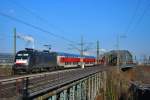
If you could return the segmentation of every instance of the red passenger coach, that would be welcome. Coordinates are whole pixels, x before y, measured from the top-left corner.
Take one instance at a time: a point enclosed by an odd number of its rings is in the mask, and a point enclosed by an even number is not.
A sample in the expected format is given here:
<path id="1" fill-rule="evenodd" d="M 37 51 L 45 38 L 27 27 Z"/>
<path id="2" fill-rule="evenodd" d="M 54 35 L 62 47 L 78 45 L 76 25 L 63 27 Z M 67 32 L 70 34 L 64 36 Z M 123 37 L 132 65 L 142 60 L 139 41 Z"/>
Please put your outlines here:
<path id="1" fill-rule="evenodd" d="M 64 66 L 64 68 L 67 67 L 75 67 L 80 66 L 83 62 L 85 66 L 90 66 L 95 65 L 96 60 L 94 56 L 84 56 L 80 57 L 82 56 L 75 54 L 61 53 L 59 53 L 57 52 L 58 59 L 57 60 L 59 66 Z"/>
<path id="2" fill-rule="evenodd" d="M 96 61 L 95 58 L 85 58 L 84 57 L 83 62 L 95 62 Z"/>
<path id="3" fill-rule="evenodd" d="M 61 63 L 68 62 L 80 62 L 80 58 L 69 58 L 61 57 L 60 60 Z"/>
<path id="4" fill-rule="evenodd" d="M 60 60 L 61 63 L 68 62 L 80 62 L 81 60 L 81 58 L 69 58 L 61 57 Z M 94 62 L 97 61 L 93 58 L 85 58 L 84 57 L 83 62 Z"/>

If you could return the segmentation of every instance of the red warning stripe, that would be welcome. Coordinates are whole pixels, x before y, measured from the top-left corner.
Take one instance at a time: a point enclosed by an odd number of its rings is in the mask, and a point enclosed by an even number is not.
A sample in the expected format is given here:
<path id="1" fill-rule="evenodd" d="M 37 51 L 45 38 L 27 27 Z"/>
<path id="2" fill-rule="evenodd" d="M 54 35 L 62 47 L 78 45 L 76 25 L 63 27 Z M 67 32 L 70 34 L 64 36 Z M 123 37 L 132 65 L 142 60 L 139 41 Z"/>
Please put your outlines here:
<path id="1" fill-rule="evenodd" d="M 68 62 L 81 62 L 80 58 L 69 58 L 61 57 L 60 60 L 61 63 Z M 84 57 L 83 62 L 95 62 L 95 59 L 91 58 L 85 58 Z"/>
<path id="2" fill-rule="evenodd" d="M 83 62 L 95 62 L 95 59 L 91 58 L 87 58 L 83 59 Z"/>
<path id="3" fill-rule="evenodd" d="M 60 60 L 61 63 L 66 62 L 80 62 L 80 58 L 69 58 L 61 57 Z"/>

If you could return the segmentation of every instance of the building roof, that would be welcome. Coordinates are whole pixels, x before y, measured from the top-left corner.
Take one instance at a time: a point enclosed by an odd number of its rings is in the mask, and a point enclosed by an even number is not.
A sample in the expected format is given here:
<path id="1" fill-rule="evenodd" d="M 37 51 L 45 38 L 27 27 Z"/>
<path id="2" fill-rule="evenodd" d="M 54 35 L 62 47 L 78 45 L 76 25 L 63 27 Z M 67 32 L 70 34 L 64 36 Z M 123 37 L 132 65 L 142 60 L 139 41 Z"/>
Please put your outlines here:
<path id="1" fill-rule="evenodd" d="M 130 54 L 128 55 L 132 56 L 132 54 L 127 50 L 112 50 L 110 51 L 105 53 L 104 55 L 111 55 L 109 54 L 117 55 L 118 52 L 120 55 Z"/>

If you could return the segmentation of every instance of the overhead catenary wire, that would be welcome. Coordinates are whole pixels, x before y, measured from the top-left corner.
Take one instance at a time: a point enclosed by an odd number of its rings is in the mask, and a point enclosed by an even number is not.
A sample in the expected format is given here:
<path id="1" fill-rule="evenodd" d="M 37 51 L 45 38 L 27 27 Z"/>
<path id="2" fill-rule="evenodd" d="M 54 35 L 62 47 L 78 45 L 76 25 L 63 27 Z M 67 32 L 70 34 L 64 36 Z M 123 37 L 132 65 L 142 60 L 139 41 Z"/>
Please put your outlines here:
<path id="1" fill-rule="evenodd" d="M 137 0 L 137 2 L 136 7 L 132 16 L 125 30 L 125 34 L 127 34 L 131 26 L 132 25 L 137 13 L 140 6 L 140 4 L 141 0 Z"/>
<path id="2" fill-rule="evenodd" d="M 44 33 L 46 33 L 54 37 L 59 38 L 68 42 L 73 43 L 75 42 L 73 41 L 72 41 L 62 36 L 60 36 L 51 32 L 40 27 L 34 25 L 30 23 L 24 21 L 15 17 L 8 15 L 2 12 L 0 12 L 0 16 L 2 16 L 17 22 L 25 25 L 32 28 L 40 31 Z"/>
<path id="3" fill-rule="evenodd" d="M 58 30 L 62 33 L 67 33 L 65 31 L 53 24 L 49 23 L 49 21 L 40 15 L 36 13 L 29 9 L 19 2 L 17 2 L 13 0 L 7 0 L 10 2 L 14 4 L 20 8 L 25 10 L 23 11 L 25 11 L 31 15 L 34 16 L 41 21 L 45 22 L 43 23 L 46 24 L 52 27 L 57 29 Z"/>
<path id="4" fill-rule="evenodd" d="M 57 30 L 59 30 L 61 33 L 67 33 L 63 30 L 55 26 L 56 25 L 50 24 L 49 21 L 42 17 L 42 16 L 32 11 L 32 10 L 29 9 L 30 9 L 24 6 L 23 4 L 20 3 L 20 2 L 16 2 L 15 0 L 8 0 L 11 3 L 19 7 L 19 8 L 23 9 L 25 11 L 29 14 L 36 17 L 37 19 L 39 19 L 39 20 L 44 22 L 44 24 L 46 24 L 58 29 Z M 77 43 L 74 42 L 74 41 L 71 43 L 71 45 L 69 44 L 69 46 L 71 46 L 73 48 L 79 51 L 79 48 L 74 45 L 77 45 Z M 91 49 L 88 46 L 86 47 L 85 51 L 88 49 Z M 90 43 L 86 43 L 86 44 L 90 44 Z M 63 37 L 64 38 L 64 37 Z M 65 38 L 66 39 L 66 38 Z M 69 40 L 70 41 L 70 40 Z M 84 43 L 85 44 L 85 43 Z"/>
<path id="5" fill-rule="evenodd" d="M 150 1 L 145 8 L 143 12 L 137 21 L 133 29 L 134 31 L 136 28 L 140 23 L 144 17 L 150 7 Z M 150 0 L 146 0 L 148 1 Z"/>
<path id="6" fill-rule="evenodd" d="M 54 25 L 50 23 L 49 22 L 48 20 L 44 18 L 40 15 L 29 9 L 19 2 L 17 2 L 13 0 L 8 0 L 9 2 L 17 6 L 25 11 L 29 14 L 36 17 L 38 19 L 43 22 L 45 23 L 43 24 L 46 24 L 56 29 L 60 32 L 64 34 L 65 33 L 67 33 L 65 31 L 55 25 Z M 58 35 L 54 37 L 58 37 L 64 40 L 69 42 L 73 45 L 77 43 L 76 42 L 68 39 L 62 36 Z M 53 37 L 55 34 L 53 35 L 52 33 Z M 76 48 L 75 45 L 74 47 Z"/>
<path id="7" fill-rule="evenodd" d="M 64 33 L 64 30 L 63 30 L 59 28 L 54 25 L 50 24 L 49 21 L 44 18 L 40 15 L 38 14 L 26 7 L 22 4 L 19 2 L 14 1 L 16 0 L 8 0 L 9 2 L 17 6 L 25 11 L 29 14 L 34 16 L 41 21 L 42 21 L 46 24 L 52 26 L 56 28 L 60 31 Z M 21 23 L 29 26 L 35 29 L 37 29 L 46 33 L 50 33 L 52 36 L 60 38 L 71 43 L 73 45 L 69 45 L 72 47 L 76 49 L 78 48 L 75 46 L 76 42 L 68 39 L 62 36 L 57 35 L 51 32 L 49 32 L 46 30 L 40 27 L 34 25 L 26 22 L 17 18 L 13 17 L 13 19 L 16 18 L 14 19 L 18 21 L 16 22 L 21 22 Z M 88 51 L 86 50 L 91 48 L 87 47 L 86 47 L 85 51 Z M 12 20 L 12 16 L 8 16 L 6 17 L 11 17 Z"/>
<path id="8" fill-rule="evenodd" d="M 148 10 L 150 6 L 150 3 L 148 3 L 148 4 L 145 8 L 140 16 L 138 18 L 137 15 L 137 13 L 139 9 L 141 1 L 142 0 L 138 0 L 137 3 L 135 10 L 132 16 L 130 21 L 129 22 L 129 23 L 126 28 L 125 30 L 125 34 L 129 33 L 129 31 L 134 31 L 140 23 L 141 21 L 144 17 L 144 16 Z M 137 16 L 137 20 L 135 23 L 135 24 L 131 30 L 131 26 L 132 26 L 134 19 L 136 18 Z M 146 1 L 148 2 L 149 0 Z"/>

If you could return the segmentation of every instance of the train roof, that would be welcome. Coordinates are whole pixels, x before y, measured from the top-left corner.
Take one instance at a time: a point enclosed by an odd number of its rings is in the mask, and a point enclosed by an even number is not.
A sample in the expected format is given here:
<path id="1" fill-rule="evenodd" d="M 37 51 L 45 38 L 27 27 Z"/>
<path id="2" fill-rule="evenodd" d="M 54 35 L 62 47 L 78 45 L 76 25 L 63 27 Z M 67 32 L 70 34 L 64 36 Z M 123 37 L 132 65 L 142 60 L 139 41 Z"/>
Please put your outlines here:
<path id="1" fill-rule="evenodd" d="M 55 53 L 60 56 L 66 56 L 77 57 L 81 57 L 81 55 L 77 54 L 66 53 L 62 52 L 49 52 L 50 53 Z M 41 53 L 46 51 L 40 51 L 33 49 L 27 48 L 24 50 L 17 51 L 19 52 L 17 53 L 22 52 L 26 52 L 30 53 L 35 52 L 41 52 Z M 93 56 L 85 56 L 85 55 L 82 57 L 91 58 L 96 58 Z M 47 53 L 48 53 L 48 52 L 47 52 Z"/>
<path id="2" fill-rule="evenodd" d="M 81 57 L 81 55 L 77 54 L 73 54 L 60 52 L 55 52 L 53 52 L 58 54 L 56 55 L 63 56 L 68 56 L 77 57 Z M 84 56 L 82 57 L 91 58 L 96 58 L 93 56 Z"/>

